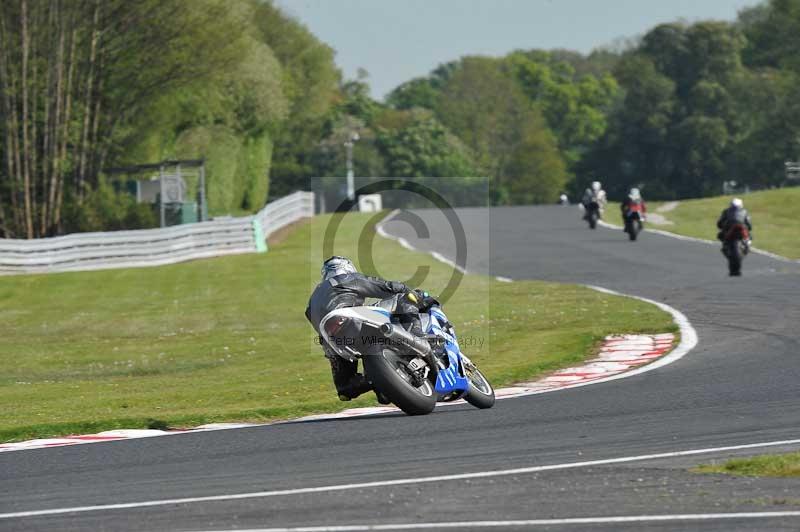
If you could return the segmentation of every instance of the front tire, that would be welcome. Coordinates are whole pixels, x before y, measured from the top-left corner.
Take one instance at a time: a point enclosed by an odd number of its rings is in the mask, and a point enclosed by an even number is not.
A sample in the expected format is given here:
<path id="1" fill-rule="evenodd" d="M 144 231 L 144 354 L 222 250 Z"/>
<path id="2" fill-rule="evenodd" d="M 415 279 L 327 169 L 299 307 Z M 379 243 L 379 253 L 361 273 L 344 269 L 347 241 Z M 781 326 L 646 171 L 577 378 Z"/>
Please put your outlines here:
<path id="1" fill-rule="evenodd" d="M 590 229 L 596 229 L 598 219 L 598 215 L 595 213 L 591 213 L 588 219 L 588 221 Z"/>
<path id="2" fill-rule="evenodd" d="M 638 221 L 632 221 L 631 224 L 630 229 L 628 233 L 631 241 L 635 241 L 637 239 L 638 235 L 641 230 L 641 222 L 637 220 Z"/>
<path id="3" fill-rule="evenodd" d="M 408 415 L 424 415 L 432 412 L 435 406 L 437 397 L 432 383 L 426 378 L 418 387 L 412 383 L 413 377 L 408 371 L 401 356 L 391 349 L 379 349 L 369 352 L 363 359 L 364 370 L 367 378 L 372 384 L 374 389 L 382 394 Z"/>
<path id="4" fill-rule="evenodd" d="M 491 408 L 495 402 L 495 395 L 493 387 L 482 373 L 476 368 L 471 369 L 467 369 L 467 375 L 470 381 L 470 388 L 465 398 L 468 403 L 480 409 L 484 409 Z"/>

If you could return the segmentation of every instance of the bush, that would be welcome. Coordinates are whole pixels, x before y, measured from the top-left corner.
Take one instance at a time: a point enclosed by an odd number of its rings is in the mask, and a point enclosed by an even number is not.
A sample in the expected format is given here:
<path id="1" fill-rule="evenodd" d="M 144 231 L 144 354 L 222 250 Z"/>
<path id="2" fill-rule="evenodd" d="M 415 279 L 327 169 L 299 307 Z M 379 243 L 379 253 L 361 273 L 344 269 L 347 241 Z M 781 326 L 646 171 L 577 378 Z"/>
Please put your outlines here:
<path id="1" fill-rule="evenodd" d="M 64 229 L 65 233 L 124 230 L 154 228 L 159 226 L 159 220 L 153 205 L 137 203 L 134 197 L 126 193 L 117 193 L 109 183 L 101 179 L 99 185 L 95 190 L 91 191 L 81 205 L 74 201 L 65 202 L 66 211 L 63 218 Z"/>

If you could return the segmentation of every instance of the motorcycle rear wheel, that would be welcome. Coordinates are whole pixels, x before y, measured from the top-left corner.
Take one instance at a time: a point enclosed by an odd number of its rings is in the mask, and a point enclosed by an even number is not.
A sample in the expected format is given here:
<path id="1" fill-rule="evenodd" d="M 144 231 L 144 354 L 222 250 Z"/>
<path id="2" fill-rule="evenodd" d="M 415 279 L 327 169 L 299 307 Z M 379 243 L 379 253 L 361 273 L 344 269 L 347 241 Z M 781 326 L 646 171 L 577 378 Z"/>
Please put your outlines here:
<path id="1" fill-rule="evenodd" d="M 741 275 L 742 259 L 743 259 L 742 246 L 741 241 L 735 240 L 727 243 L 728 249 L 727 255 L 729 266 L 729 276 L 737 276 Z"/>
<path id="2" fill-rule="evenodd" d="M 432 412 L 435 406 L 437 397 L 433 385 L 429 379 L 425 379 L 417 386 L 412 382 L 414 378 L 407 368 L 403 357 L 393 350 L 384 348 L 371 351 L 363 359 L 363 363 L 366 377 L 372 384 L 374 389 L 382 394 L 408 415 L 424 415 Z"/>

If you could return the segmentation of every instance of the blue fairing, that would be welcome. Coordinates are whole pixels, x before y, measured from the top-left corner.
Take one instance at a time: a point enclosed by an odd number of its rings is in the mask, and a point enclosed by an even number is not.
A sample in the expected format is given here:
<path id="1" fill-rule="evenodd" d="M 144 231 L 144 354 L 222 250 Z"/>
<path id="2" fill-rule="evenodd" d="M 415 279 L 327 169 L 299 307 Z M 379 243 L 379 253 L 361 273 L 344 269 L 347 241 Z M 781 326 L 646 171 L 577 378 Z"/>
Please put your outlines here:
<path id="1" fill-rule="evenodd" d="M 444 338 L 445 340 L 445 350 L 449 363 L 447 368 L 439 368 L 438 376 L 435 386 L 435 391 L 440 394 L 449 394 L 453 392 L 466 392 L 469 388 L 469 379 L 463 376 L 463 369 L 461 361 L 460 348 L 454 332 L 450 334 L 443 329 L 443 325 L 447 323 L 447 319 L 444 313 L 438 307 L 434 307 L 429 310 L 430 323 L 426 332 Z"/>

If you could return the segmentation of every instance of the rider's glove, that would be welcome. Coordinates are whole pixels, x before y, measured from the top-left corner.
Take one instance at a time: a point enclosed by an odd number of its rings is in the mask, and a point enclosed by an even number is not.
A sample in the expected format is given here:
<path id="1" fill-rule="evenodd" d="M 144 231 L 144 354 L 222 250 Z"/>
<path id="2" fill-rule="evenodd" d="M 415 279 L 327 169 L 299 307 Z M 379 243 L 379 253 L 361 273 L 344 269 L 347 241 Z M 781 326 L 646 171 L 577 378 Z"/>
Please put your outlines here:
<path id="1" fill-rule="evenodd" d="M 414 294 L 418 307 L 420 311 L 425 312 L 433 306 L 439 306 L 440 304 L 438 300 L 427 292 L 420 290 L 414 290 L 412 293 Z"/>

